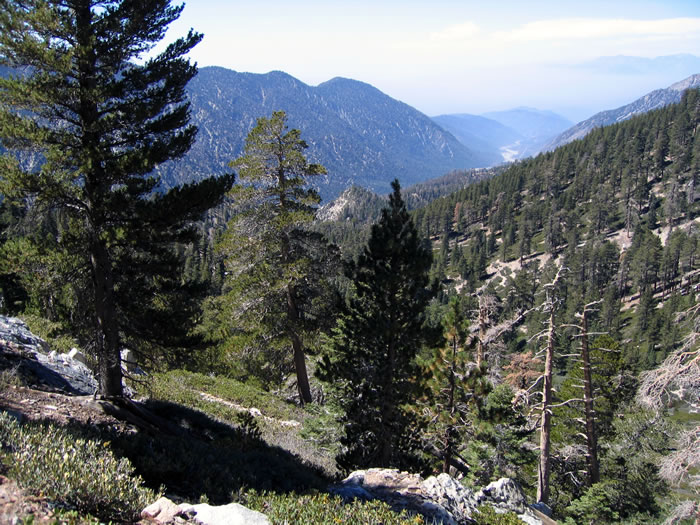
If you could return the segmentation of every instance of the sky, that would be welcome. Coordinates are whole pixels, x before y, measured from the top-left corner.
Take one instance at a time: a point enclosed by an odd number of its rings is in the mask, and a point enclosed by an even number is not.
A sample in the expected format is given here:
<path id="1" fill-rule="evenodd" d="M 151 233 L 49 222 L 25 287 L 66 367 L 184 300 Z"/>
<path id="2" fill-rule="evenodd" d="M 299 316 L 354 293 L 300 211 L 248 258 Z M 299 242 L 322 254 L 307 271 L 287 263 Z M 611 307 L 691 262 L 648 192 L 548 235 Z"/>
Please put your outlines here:
<path id="1" fill-rule="evenodd" d="M 363 81 L 431 116 L 448 113 L 481 113 L 525 106 L 555 111 L 575 121 L 631 101 L 656 88 L 665 87 L 700 70 L 700 59 L 637 61 L 632 68 L 626 61 L 598 60 L 602 57 L 631 56 L 649 59 L 680 54 L 700 55 L 700 0 L 588 0 L 584 1 L 438 0 L 188 0 L 180 18 L 170 26 L 166 41 L 184 35 L 190 27 L 204 34 L 204 39 L 189 55 L 201 67 L 215 65 L 242 72 L 264 73 L 274 70 L 281 70 L 312 86 L 338 76 Z"/>

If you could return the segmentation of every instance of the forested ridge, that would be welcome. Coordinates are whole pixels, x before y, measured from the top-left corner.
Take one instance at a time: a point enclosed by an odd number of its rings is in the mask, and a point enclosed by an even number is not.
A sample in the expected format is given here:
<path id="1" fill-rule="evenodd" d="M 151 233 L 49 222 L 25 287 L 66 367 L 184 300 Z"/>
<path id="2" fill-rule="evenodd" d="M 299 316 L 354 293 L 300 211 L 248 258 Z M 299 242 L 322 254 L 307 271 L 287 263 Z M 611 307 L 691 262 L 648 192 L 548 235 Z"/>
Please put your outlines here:
<path id="1" fill-rule="evenodd" d="M 161 487 L 180 498 L 248 502 L 280 516 L 305 506 L 297 492 L 310 492 L 317 523 L 329 523 L 326 489 L 343 474 L 374 467 L 406 469 L 423 475 L 445 473 L 472 490 L 503 476 L 517 481 L 529 499 L 562 523 L 687 523 L 698 518 L 700 452 L 699 254 L 700 90 L 688 90 L 680 103 L 593 132 L 578 142 L 509 166 L 452 173 L 429 183 L 403 189 L 397 178 L 387 199 L 353 187 L 320 213 L 317 181 L 327 168 L 307 159 L 309 145 L 281 107 L 256 122 L 239 157 L 229 159 L 229 174 L 158 192 L 157 166 L 182 159 L 195 140 L 184 85 L 197 71 L 185 56 L 202 38 L 192 31 L 152 59 L 137 62 L 183 11 L 166 0 L 150 3 L 145 17 L 134 2 L 82 0 L 58 2 L 0 0 L 0 64 L 26 73 L 0 79 L 0 313 L 24 317 L 58 353 L 80 346 L 99 382 L 93 397 L 136 427 L 100 427 L 71 418 L 53 441 L 42 423 L 0 419 L 0 466 L 39 495 L 49 479 L 53 498 L 105 521 L 135 519 L 139 505 Z M 1 340 L 0 402 L 41 388 L 9 364 L 25 358 Z M 103 483 L 98 493 L 71 485 L 96 470 L 90 461 L 107 463 L 123 485 Z M 401 522 L 412 517 L 355 502 L 365 521 Z M 518 517 L 476 512 L 467 518 L 483 525 L 518 521 Z M 81 453 L 55 452 L 74 435 L 89 441 Z M 51 468 L 41 464 L 46 450 L 51 450 Z M 147 398 L 142 403 L 127 399 L 132 392 Z M 29 152 L 38 164 L 22 163 Z"/>
<path id="2" fill-rule="evenodd" d="M 510 302 L 532 302 L 518 282 L 535 281 L 547 262 L 567 267 L 565 296 L 561 298 L 570 314 L 587 301 L 604 299 L 605 330 L 619 336 L 624 325 L 628 329 L 631 319 L 625 323 L 623 310 L 635 309 L 634 332 L 624 331 L 627 337 L 634 335 L 634 349 L 628 354 L 645 368 L 658 364 L 671 350 L 678 338 L 666 331 L 675 330 L 672 315 L 690 301 L 698 281 L 698 169 L 700 165 L 700 148 L 696 132 L 699 116 L 698 90 L 688 90 L 681 103 L 637 117 L 631 121 L 596 130 L 584 139 L 508 168 L 504 173 L 437 200 L 413 213 L 419 231 L 433 240 L 436 250 L 433 272 L 436 278 L 473 292 L 488 281 L 491 288 L 500 286 Z"/>

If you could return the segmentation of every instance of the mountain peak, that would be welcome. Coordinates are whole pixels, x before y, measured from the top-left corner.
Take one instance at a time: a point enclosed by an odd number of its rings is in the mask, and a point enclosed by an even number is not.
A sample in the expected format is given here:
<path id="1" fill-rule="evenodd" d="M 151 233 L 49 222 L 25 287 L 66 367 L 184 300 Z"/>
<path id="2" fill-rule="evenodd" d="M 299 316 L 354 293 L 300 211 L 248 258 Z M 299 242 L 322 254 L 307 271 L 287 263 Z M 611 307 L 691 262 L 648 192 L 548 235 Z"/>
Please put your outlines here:
<path id="1" fill-rule="evenodd" d="M 361 81 L 344 77 L 335 77 L 318 85 L 317 89 L 323 92 L 331 90 L 338 90 L 358 92 L 370 92 L 390 98 L 390 97 L 371 84 Z"/>
<path id="2" fill-rule="evenodd" d="M 694 74 L 680 81 L 675 83 L 668 87 L 669 90 L 680 91 L 684 91 L 687 89 L 700 86 L 700 74 Z"/>
<path id="3" fill-rule="evenodd" d="M 317 183 L 323 199 L 333 198 L 352 183 L 381 192 L 389 192 L 392 179 L 399 177 L 404 185 L 409 185 L 459 169 L 487 166 L 489 161 L 473 151 L 417 110 L 388 96 L 370 84 L 342 77 L 336 77 L 315 87 L 306 84 L 282 71 L 271 71 L 265 74 L 241 73 L 221 68 L 205 67 L 188 86 L 193 122 L 200 130 L 194 145 L 183 159 L 160 168 L 167 187 L 204 176 L 226 172 L 228 163 L 241 154 L 246 136 L 260 117 L 268 117 L 274 111 L 283 110 L 288 114 L 288 126 L 300 129 L 308 145 L 307 158 L 326 167 L 329 173 Z"/>

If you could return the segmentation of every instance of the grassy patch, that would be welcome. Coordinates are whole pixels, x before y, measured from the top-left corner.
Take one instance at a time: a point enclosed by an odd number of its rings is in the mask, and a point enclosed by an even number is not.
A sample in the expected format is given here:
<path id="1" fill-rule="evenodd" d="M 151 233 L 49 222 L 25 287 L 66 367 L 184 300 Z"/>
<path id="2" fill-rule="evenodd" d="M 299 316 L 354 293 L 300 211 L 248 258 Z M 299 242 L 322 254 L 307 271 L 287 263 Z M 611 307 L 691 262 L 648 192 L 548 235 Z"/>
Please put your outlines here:
<path id="1" fill-rule="evenodd" d="M 281 448 L 298 457 L 302 462 L 320 468 L 329 476 L 336 475 L 335 456 L 337 451 L 339 427 L 335 421 L 335 413 L 325 407 L 312 404 L 304 409 L 279 399 L 275 395 L 239 381 L 219 376 L 214 377 L 181 370 L 154 375 L 150 392 L 152 399 L 162 401 L 159 410 L 164 411 L 167 417 L 186 427 L 191 427 L 193 422 L 178 421 L 178 415 L 166 408 L 167 403 L 180 405 L 199 412 L 206 417 L 239 427 L 252 423 L 259 430 L 261 439 L 269 446 Z M 261 412 L 258 417 L 250 418 L 245 410 L 254 408 Z"/>
<path id="2" fill-rule="evenodd" d="M 169 401 L 183 404 L 191 408 L 199 409 L 211 416 L 227 421 L 234 421 L 236 412 L 241 412 L 227 404 L 207 400 L 201 393 L 209 394 L 226 402 L 235 404 L 247 408 L 257 408 L 264 415 L 273 419 L 282 420 L 301 420 L 304 416 L 304 412 L 294 405 L 285 402 L 265 391 L 233 379 L 220 376 L 213 376 L 181 370 L 174 370 L 166 373 L 154 374 L 151 386 L 150 398 Z"/>

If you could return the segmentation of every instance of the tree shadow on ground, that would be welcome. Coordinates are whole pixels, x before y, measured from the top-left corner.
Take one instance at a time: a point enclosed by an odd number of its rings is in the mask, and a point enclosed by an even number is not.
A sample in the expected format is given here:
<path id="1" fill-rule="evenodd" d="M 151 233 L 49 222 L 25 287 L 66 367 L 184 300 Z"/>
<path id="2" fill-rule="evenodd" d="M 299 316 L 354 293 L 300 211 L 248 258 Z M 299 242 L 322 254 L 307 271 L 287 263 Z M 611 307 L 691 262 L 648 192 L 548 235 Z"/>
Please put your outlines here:
<path id="1" fill-rule="evenodd" d="M 142 409 L 170 423 L 165 431 L 141 430 L 126 433 L 109 427 L 76 429 L 82 434 L 109 442 L 115 454 L 128 458 L 147 485 L 156 490 L 160 489 L 169 495 L 179 497 L 192 502 L 202 500 L 217 504 L 223 504 L 236 500 L 242 492 L 251 489 L 284 493 L 324 489 L 330 481 L 319 468 L 308 464 L 282 448 L 269 445 L 262 440 L 253 419 L 244 420 L 241 425 L 230 425 L 214 419 L 199 411 L 170 402 L 148 401 L 140 405 Z M 180 430 L 173 433 L 173 427 Z"/>
<path id="2" fill-rule="evenodd" d="M 99 423 L 89 418 L 68 417 L 67 431 L 78 437 L 108 442 L 115 455 L 128 458 L 147 485 L 155 490 L 162 490 L 170 496 L 194 502 L 205 500 L 215 504 L 227 503 L 237 499 L 242 492 L 250 489 L 283 493 L 325 489 L 330 480 L 322 469 L 306 462 L 283 448 L 269 445 L 262 438 L 254 419 L 245 412 L 236 424 L 227 424 L 200 411 L 170 402 L 150 400 L 141 402 L 127 400 L 93 401 L 91 396 L 73 396 L 75 390 L 60 380 L 61 376 L 50 370 L 41 370 L 38 375 L 33 367 L 41 364 L 4 352 L 0 368 L 14 370 L 16 380 L 28 388 L 49 392 L 59 392 L 89 405 L 127 423 L 117 423 L 114 419 L 106 418 L 113 424 Z M 46 384 L 45 380 L 37 381 L 37 375 L 45 378 L 48 373 L 56 384 Z M 65 410 L 79 410 L 79 405 L 65 403 Z M 61 396 L 55 395 L 50 402 L 54 404 L 60 403 Z M 54 424 L 61 424 L 49 416 L 44 421 Z M 146 421 L 146 425 L 133 425 L 138 420 Z"/>

